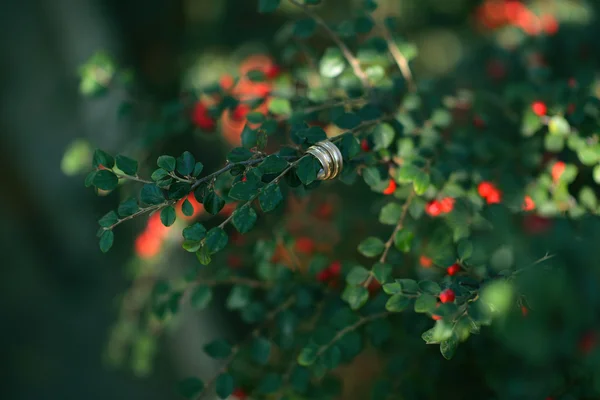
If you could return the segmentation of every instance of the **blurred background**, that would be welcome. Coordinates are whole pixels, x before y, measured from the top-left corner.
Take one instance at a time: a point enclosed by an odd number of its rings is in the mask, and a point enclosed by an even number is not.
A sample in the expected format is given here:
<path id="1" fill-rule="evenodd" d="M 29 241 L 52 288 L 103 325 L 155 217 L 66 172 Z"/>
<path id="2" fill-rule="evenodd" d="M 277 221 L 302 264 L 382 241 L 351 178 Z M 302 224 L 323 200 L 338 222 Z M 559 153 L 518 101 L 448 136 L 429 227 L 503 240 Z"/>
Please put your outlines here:
<path id="1" fill-rule="evenodd" d="M 179 132 L 165 132 L 162 126 L 139 124 L 136 113 L 120 117 L 119 111 L 124 104 L 136 103 L 145 117 L 156 110 L 145 110 L 144 101 L 168 103 L 178 99 L 180 92 L 218 80 L 224 72 L 235 72 L 239 60 L 251 54 L 277 51 L 273 39 L 282 25 L 297 12 L 286 5 L 280 12 L 264 16 L 256 13 L 256 0 L 4 0 L 0 6 L 0 162 L 3 179 L 0 193 L 1 241 L 3 272 L 0 295 L 2 314 L 0 338 L 5 371 L 0 387 L 5 399 L 175 399 L 173 385 L 188 372 L 209 371 L 212 367 L 201 355 L 201 345 L 222 330 L 231 329 L 231 323 L 209 311 L 172 330 L 163 343 L 155 343 L 150 338 L 137 337 L 131 347 L 120 344 L 128 338 L 130 326 L 115 327 L 116 320 L 123 316 L 122 295 L 131 285 L 132 271 L 149 264 L 181 271 L 196 259 L 175 255 L 167 260 L 140 256 L 135 237 L 146 228 L 141 220 L 120 228 L 118 244 L 105 256 L 98 249 L 96 235 L 97 219 L 119 202 L 115 196 L 99 197 L 84 187 L 80 167 L 64 160 L 65 149 L 79 148 L 79 159 L 84 159 L 91 145 L 117 153 L 142 148 L 148 136 L 159 143 L 153 151 L 164 150 L 174 154 L 189 149 L 210 168 L 219 164 L 228 145 L 222 141 L 189 135 L 185 127 Z M 436 77 L 447 73 L 471 55 L 475 44 L 469 38 L 473 9 L 481 2 L 468 0 L 379 0 L 378 16 L 396 15 L 403 35 L 417 43 L 421 54 L 415 65 L 416 75 Z M 90 100 L 80 95 L 78 68 L 98 50 L 103 50 L 132 72 L 136 82 L 134 94 L 114 89 L 101 98 Z M 587 23 L 593 15 L 594 2 L 557 1 L 558 7 L 570 6 L 562 18 L 570 23 Z M 341 20 L 352 14 L 348 2 L 359 4 L 361 0 L 328 0 L 319 13 L 328 20 Z M 533 2 L 542 6 L 549 2 Z"/>

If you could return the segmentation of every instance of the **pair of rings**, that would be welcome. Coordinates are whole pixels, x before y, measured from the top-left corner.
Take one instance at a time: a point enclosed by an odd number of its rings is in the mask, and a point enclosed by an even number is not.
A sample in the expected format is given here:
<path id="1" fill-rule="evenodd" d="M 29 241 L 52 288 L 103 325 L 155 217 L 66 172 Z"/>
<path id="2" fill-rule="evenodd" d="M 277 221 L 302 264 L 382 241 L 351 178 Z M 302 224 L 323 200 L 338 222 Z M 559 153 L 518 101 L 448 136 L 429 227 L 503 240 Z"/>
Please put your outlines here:
<path id="1" fill-rule="evenodd" d="M 320 163 L 322 167 L 317 175 L 317 179 L 322 180 L 327 180 L 334 179 L 341 171 L 343 167 L 343 160 L 341 152 L 336 145 L 329 141 L 325 140 L 317 143 L 309 148 L 307 152 L 315 157 Z"/>

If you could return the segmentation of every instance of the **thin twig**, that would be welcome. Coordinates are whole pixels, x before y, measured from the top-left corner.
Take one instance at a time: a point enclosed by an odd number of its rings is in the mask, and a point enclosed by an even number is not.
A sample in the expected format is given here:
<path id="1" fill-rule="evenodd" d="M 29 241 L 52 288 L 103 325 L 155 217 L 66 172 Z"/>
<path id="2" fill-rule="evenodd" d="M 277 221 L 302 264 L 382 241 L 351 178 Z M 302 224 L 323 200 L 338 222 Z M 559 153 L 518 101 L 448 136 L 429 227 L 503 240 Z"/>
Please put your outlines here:
<path id="1" fill-rule="evenodd" d="M 172 201 L 168 201 L 157 205 L 150 206 L 146 208 L 143 208 L 131 215 L 119 220 L 115 223 L 109 227 L 105 227 L 104 230 L 111 230 L 115 227 L 128 220 L 130 220 L 136 217 L 144 214 L 148 212 L 154 211 L 172 204 Z"/>
<path id="2" fill-rule="evenodd" d="M 318 24 L 321 26 L 340 49 L 353 70 L 356 76 L 361 80 L 362 84 L 365 88 L 370 89 L 371 87 L 368 77 L 360 65 L 360 61 L 355 57 L 351 51 L 335 32 L 329 27 L 325 21 L 311 10 L 307 5 L 295 0 L 288 0 L 293 4 L 302 9 L 305 14 L 311 18 Z"/>
<path id="3" fill-rule="evenodd" d="M 398 66 L 404 78 L 407 82 L 409 91 L 414 92 L 417 90 L 409 64 L 408 60 L 402 53 L 399 49 L 394 40 L 390 32 L 384 27 L 382 30 L 383 35 L 391 55 L 394 60 Z"/>
<path id="4" fill-rule="evenodd" d="M 120 178 L 134 181 L 147 184 L 151 184 L 154 183 L 154 182 L 139 178 L 138 176 L 134 176 L 123 174 L 122 174 L 112 171 L 118 178 Z"/>
<path id="5" fill-rule="evenodd" d="M 415 196 L 414 189 L 409 195 L 404 204 L 402 208 L 401 214 L 397 223 L 392 233 L 387 241 L 386 241 L 383 253 L 379 259 L 379 263 L 385 263 L 390 249 L 394 241 L 396 234 L 403 228 L 406 217 L 411 203 Z M 375 275 L 371 274 L 363 284 L 364 287 L 368 287 L 372 281 Z"/>

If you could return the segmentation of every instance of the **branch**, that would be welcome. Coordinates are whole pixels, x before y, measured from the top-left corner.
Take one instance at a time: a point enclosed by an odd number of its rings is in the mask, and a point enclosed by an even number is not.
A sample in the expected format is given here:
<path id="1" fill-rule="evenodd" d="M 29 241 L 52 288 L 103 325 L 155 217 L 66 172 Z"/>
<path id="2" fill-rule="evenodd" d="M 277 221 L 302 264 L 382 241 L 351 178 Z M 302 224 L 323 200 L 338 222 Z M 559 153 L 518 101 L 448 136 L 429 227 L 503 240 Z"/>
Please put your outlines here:
<path id="1" fill-rule="evenodd" d="M 138 176 L 134 176 L 123 174 L 118 173 L 114 171 L 112 171 L 118 178 L 125 179 L 138 182 L 147 184 L 150 183 L 154 183 L 154 182 L 139 178 Z"/>
<path id="2" fill-rule="evenodd" d="M 173 203 L 172 201 L 167 201 L 165 202 L 157 205 L 153 205 L 145 208 L 141 208 L 140 210 L 135 213 L 124 218 L 120 219 L 115 223 L 109 227 L 105 227 L 104 230 L 111 230 L 115 227 L 126 221 L 130 220 L 136 217 L 152 211 L 160 209 L 169 205 Z"/>
<path id="3" fill-rule="evenodd" d="M 411 70 L 410 69 L 408 60 L 406 58 L 400 51 L 389 31 L 385 27 L 382 29 L 383 35 L 391 55 L 398 66 L 402 75 L 407 82 L 409 91 L 414 92 L 418 89 L 417 88 L 414 82 Z"/>
<path id="4" fill-rule="evenodd" d="M 321 26 L 340 49 L 352 68 L 356 76 L 361 80 L 362 84 L 365 88 L 370 89 L 371 85 L 366 74 L 362 69 L 360 65 L 360 61 L 355 57 L 351 51 L 335 32 L 329 27 L 323 19 L 316 14 L 305 4 L 301 3 L 297 0 L 288 0 L 293 4 L 302 9 L 306 15 L 315 20 L 315 22 Z"/>
<path id="5" fill-rule="evenodd" d="M 394 238 L 399 231 L 403 228 L 406 217 L 411 203 L 415 196 L 415 192 L 412 190 L 408 197 L 403 206 L 400 217 L 392 233 L 388 239 L 385 244 L 384 250 L 379 260 L 379 263 L 385 263 L 390 249 L 393 243 Z M 368 287 L 372 281 L 374 276 L 370 274 L 367 280 L 363 284 L 364 287 Z"/>
<path id="6" fill-rule="evenodd" d="M 254 288 L 268 288 L 272 286 L 271 283 L 263 281 L 256 280 L 239 276 L 233 276 L 226 279 L 197 279 L 195 283 L 198 285 L 210 286 L 229 285 L 240 285 L 249 287 Z"/>

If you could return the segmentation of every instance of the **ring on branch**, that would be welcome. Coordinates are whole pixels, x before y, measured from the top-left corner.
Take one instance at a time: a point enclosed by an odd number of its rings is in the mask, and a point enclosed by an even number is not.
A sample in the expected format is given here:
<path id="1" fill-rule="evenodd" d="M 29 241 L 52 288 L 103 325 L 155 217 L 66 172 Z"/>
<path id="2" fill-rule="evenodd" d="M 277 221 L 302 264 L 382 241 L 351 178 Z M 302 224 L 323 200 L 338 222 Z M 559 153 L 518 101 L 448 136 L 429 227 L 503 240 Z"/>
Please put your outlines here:
<path id="1" fill-rule="evenodd" d="M 309 148 L 307 152 L 315 157 L 320 163 L 322 167 L 317 176 L 318 180 L 328 180 L 333 179 L 339 175 L 343 167 L 343 160 L 341 152 L 336 145 L 329 141 L 325 140 L 317 143 Z"/>

